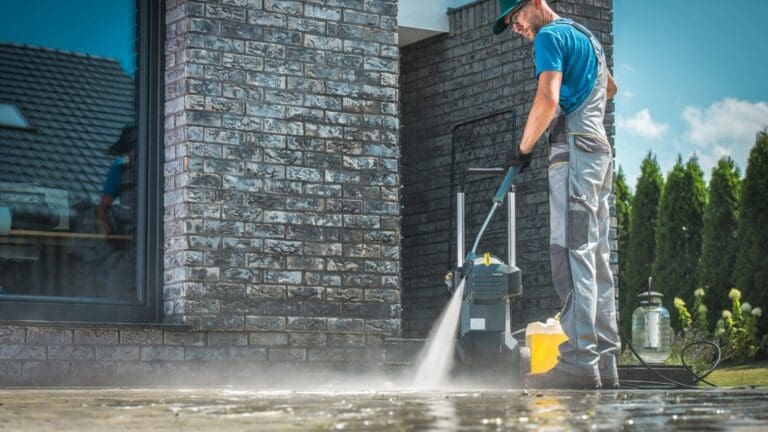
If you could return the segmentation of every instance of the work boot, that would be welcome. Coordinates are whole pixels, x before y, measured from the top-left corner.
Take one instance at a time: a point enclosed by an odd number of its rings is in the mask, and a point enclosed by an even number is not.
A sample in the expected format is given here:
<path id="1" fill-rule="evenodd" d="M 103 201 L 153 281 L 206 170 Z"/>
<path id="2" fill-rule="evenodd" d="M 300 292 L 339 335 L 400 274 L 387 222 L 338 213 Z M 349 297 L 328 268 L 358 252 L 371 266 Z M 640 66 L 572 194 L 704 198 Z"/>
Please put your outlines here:
<path id="1" fill-rule="evenodd" d="M 538 389 L 565 389 L 588 390 L 597 390 L 601 389 L 601 379 L 597 376 L 574 375 L 555 368 L 545 373 L 531 374 L 527 374 L 525 378 L 526 387 Z"/>
<path id="2" fill-rule="evenodd" d="M 601 355 L 598 365 L 599 372 L 601 379 L 602 388 L 608 390 L 616 390 L 620 389 L 620 385 L 617 366 L 617 361 L 615 355 L 606 353 L 606 354 Z"/>
<path id="3" fill-rule="evenodd" d="M 619 378 L 617 377 L 613 377 L 615 378 L 601 378 L 601 381 L 602 389 L 607 390 L 618 390 L 621 388 Z"/>

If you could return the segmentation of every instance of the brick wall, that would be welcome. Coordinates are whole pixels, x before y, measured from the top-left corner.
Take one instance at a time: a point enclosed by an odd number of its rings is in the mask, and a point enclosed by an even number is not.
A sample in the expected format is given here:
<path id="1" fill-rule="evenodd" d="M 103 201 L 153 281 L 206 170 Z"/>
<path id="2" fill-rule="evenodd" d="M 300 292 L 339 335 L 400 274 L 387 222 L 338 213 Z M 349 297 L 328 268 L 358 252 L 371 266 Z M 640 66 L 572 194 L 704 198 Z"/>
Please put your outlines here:
<path id="1" fill-rule="evenodd" d="M 129 384 L 133 385 L 202 384 L 263 384 L 289 382 L 290 378 L 306 374 L 310 380 L 319 378 L 312 370 L 356 372 L 360 373 L 381 370 L 383 355 L 381 335 L 339 332 L 264 332 L 200 331 L 174 326 L 107 326 L 64 324 L 20 324 L 0 325 L 0 386 L 27 385 L 106 385 Z"/>
<path id="2" fill-rule="evenodd" d="M 233 331 L 266 331 L 371 332 L 398 335 L 400 330 L 400 248 L 398 62 L 395 0 L 351 0 L 295 1 L 281 0 L 167 1 L 166 139 L 165 184 L 165 318 L 168 323 L 184 324 L 200 330 Z"/>
<path id="3" fill-rule="evenodd" d="M 500 36 L 492 35 L 491 26 L 499 12 L 496 0 L 475 2 L 449 13 L 450 32 L 403 48 L 401 52 L 401 89 L 403 176 L 403 335 L 407 337 L 424 336 L 447 300 L 442 282 L 444 274 L 454 262 L 449 219 L 453 217 L 450 190 L 452 145 L 474 145 L 484 155 L 473 155 L 479 164 L 498 166 L 508 145 L 519 140 L 536 88 L 530 44 L 508 31 Z M 561 307 L 551 284 L 548 238 L 549 234 L 546 145 L 538 143 L 531 168 L 517 181 L 517 264 L 523 270 L 524 296 L 512 305 L 513 328 L 555 313 Z M 588 26 L 600 39 L 610 60 L 612 56 L 612 0 L 562 0 L 550 2 L 558 13 Z M 490 196 L 484 201 L 468 209 L 468 227 L 467 242 L 474 240 L 473 234 L 490 207 Z M 606 122 L 609 134 L 613 136 L 613 107 L 609 106 Z M 456 126 L 475 119 L 486 119 L 470 125 Z M 485 185 L 484 192 L 499 185 Z"/>

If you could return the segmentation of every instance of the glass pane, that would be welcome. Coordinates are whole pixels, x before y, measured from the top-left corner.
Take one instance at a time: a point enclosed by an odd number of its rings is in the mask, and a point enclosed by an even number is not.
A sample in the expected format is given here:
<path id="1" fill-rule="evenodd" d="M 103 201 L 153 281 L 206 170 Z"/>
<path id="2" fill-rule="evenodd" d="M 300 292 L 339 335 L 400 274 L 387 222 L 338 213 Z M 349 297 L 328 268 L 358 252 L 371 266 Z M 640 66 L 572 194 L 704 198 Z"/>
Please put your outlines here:
<path id="1" fill-rule="evenodd" d="M 20 111 L 16 105 L 0 103 L 0 127 L 8 127 L 29 128 L 30 124 L 29 123 Z"/>
<path id="2" fill-rule="evenodd" d="M 0 104 L 14 106 L 28 123 L 27 129 L 0 123 L 0 299 L 21 296 L 69 297 L 127 301 L 136 299 L 134 277 L 134 233 L 135 229 L 137 133 L 135 127 L 135 107 L 136 33 L 134 0 L 5 0 L 0 18 Z"/>

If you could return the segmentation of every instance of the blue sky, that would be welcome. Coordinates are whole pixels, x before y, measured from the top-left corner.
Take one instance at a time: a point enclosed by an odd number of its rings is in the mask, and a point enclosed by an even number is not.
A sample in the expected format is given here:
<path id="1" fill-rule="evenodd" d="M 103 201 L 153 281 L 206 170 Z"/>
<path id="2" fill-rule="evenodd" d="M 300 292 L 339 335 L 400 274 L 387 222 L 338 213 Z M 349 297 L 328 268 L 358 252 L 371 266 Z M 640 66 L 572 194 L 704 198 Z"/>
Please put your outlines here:
<path id="1" fill-rule="evenodd" d="M 134 33 L 133 18 L 134 0 L 3 0 L 3 13 L 0 13 L 0 41 L 8 41 L 88 54 L 117 59 L 128 75 L 134 76 Z"/>
<path id="2" fill-rule="evenodd" d="M 768 37 L 766 20 L 768 16 L 768 1 L 764 0 L 614 0 L 614 74 L 620 89 L 616 102 L 617 132 L 615 138 L 618 165 L 622 167 L 633 190 L 642 160 L 650 149 L 656 155 L 665 177 L 680 154 L 686 160 L 695 153 L 707 179 L 719 158 L 727 154 L 735 160 L 744 176 L 748 153 L 754 142 L 755 134 L 768 124 Z M 469 3 L 463 0 L 449 0 L 449 7 Z"/>
<path id="3" fill-rule="evenodd" d="M 685 159 L 696 153 L 707 178 L 719 158 L 727 154 L 735 160 L 744 175 L 748 153 L 754 143 L 756 133 L 768 124 L 768 84 L 765 77 L 768 70 L 768 47 L 765 29 L 768 16 L 768 0 L 701 1 L 685 0 L 614 0 L 614 73 L 620 88 L 616 101 L 617 128 L 616 139 L 617 161 L 623 168 L 633 189 L 639 172 L 640 161 L 649 150 L 655 153 L 665 175 L 670 171 L 679 153 Z"/>

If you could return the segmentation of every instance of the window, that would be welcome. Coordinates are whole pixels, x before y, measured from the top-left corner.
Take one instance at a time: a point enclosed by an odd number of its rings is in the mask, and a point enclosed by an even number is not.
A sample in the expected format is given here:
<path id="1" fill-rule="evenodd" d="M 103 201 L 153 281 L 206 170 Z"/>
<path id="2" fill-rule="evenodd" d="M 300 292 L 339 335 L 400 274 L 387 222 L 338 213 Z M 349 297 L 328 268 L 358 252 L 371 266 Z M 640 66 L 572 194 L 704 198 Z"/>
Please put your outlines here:
<path id="1" fill-rule="evenodd" d="M 162 153 L 161 132 L 162 110 L 160 78 L 162 69 L 162 0 L 121 0 L 109 1 L 7 0 L 0 18 L 0 320 L 143 322 L 159 320 L 160 244 L 160 182 Z"/>
<path id="2" fill-rule="evenodd" d="M 23 115 L 16 104 L 12 104 L 0 103 L 0 127 L 8 127 L 30 129 L 31 125 Z"/>

